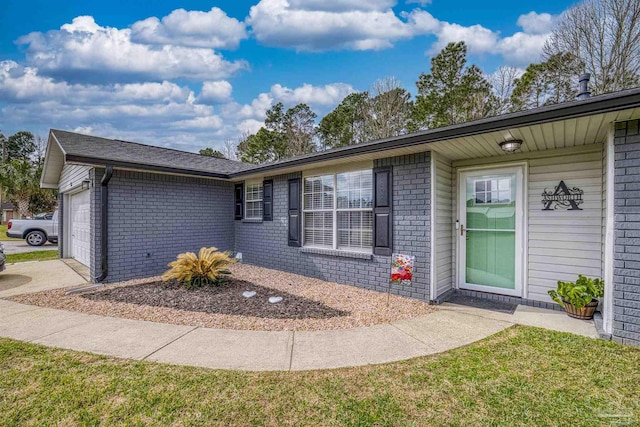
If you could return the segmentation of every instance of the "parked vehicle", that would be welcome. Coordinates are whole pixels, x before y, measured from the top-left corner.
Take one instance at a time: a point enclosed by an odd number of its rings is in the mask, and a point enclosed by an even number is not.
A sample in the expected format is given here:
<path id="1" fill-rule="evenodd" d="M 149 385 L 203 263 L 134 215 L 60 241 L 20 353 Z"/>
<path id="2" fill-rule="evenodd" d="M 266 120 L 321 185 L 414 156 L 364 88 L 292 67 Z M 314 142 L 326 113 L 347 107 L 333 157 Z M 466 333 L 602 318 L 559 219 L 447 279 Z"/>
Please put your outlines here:
<path id="1" fill-rule="evenodd" d="M 51 212 L 47 212 L 45 213 L 39 213 L 34 216 L 33 219 L 42 219 L 51 220 L 53 217 L 53 213 Z"/>
<path id="2" fill-rule="evenodd" d="M 35 219 L 13 220 L 9 221 L 7 225 L 7 237 L 25 239 L 28 244 L 32 246 L 42 246 L 48 241 L 52 243 L 57 243 L 58 239 L 58 211 L 55 211 L 50 219 Z"/>
<path id="3" fill-rule="evenodd" d="M 4 253 L 4 246 L 1 242 L 0 244 L 0 272 L 4 271 L 5 270 L 6 256 Z"/>

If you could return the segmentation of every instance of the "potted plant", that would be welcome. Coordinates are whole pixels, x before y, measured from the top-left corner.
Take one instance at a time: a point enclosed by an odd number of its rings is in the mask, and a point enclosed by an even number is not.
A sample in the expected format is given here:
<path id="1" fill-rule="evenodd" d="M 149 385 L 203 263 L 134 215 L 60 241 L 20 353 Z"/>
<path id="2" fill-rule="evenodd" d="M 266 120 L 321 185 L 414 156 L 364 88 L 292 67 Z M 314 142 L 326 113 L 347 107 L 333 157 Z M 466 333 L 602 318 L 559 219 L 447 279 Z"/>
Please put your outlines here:
<path id="1" fill-rule="evenodd" d="M 570 317 L 586 320 L 592 319 L 598 304 L 598 298 L 604 297 L 604 281 L 598 278 L 588 278 L 580 274 L 578 278 L 575 282 L 568 282 L 558 281 L 557 290 L 549 290 L 548 293 L 554 301 L 561 305 Z"/>

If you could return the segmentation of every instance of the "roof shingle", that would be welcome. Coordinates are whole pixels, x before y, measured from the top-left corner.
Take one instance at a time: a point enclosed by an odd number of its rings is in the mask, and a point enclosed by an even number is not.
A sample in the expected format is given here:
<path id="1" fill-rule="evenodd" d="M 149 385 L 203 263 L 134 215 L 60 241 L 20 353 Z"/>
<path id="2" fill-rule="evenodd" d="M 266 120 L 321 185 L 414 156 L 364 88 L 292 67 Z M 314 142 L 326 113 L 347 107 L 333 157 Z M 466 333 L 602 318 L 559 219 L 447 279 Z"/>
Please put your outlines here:
<path id="1" fill-rule="evenodd" d="M 51 131 L 60 145 L 68 160 L 75 160 L 84 159 L 88 162 L 92 160 L 99 164 L 116 163 L 123 164 L 155 166 L 155 167 L 211 174 L 227 175 L 244 171 L 256 166 L 240 162 L 218 158 L 177 150 L 142 144 L 98 137 L 53 129 Z"/>

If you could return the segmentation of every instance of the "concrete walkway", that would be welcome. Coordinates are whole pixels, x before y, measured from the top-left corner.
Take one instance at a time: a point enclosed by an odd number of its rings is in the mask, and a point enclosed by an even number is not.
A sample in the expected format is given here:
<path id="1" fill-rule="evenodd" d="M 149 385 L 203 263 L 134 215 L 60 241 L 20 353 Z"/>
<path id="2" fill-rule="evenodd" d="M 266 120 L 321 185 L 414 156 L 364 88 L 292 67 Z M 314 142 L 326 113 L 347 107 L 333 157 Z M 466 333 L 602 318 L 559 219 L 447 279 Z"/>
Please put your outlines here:
<path id="1" fill-rule="evenodd" d="M 0 336 L 49 346 L 139 360 L 148 360 L 174 364 L 214 368 L 258 371 L 275 370 L 281 371 L 323 369 L 385 363 L 443 352 L 487 337 L 515 324 L 522 324 L 569 332 L 597 338 L 593 322 L 574 320 L 560 312 L 524 306 L 519 306 L 513 315 L 453 304 L 442 304 L 436 312 L 425 316 L 382 325 L 344 330 L 303 332 L 283 331 L 252 331 L 213 329 L 107 317 L 27 305 L 0 299 Z M 56 260 L 47 262 L 14 264 L 0 275 L 0 298 L 25 293 L 84 283 L 84 279 L 63 262 Z M 6 283 L 30 276 L 28 283 L 10 287 Z M 2 275 L 14 275 L 9 281 Z"/>

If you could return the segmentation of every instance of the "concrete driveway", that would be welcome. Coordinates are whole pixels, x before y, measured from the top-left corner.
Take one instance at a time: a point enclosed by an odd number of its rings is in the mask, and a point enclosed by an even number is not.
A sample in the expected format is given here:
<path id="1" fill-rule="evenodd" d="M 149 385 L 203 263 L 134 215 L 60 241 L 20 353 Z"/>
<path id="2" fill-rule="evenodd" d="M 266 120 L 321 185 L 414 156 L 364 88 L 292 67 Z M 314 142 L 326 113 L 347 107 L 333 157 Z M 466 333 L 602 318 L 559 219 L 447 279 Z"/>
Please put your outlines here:
<path id="1" fill-rule="evenodd" d="M 45 290 L 67 287 L 80 285 L 87 282 L 81 275 L 77 273 L 63 261 L 59 260 L 51 260 L 49 261 L 43 261 L 25 262 L 13 264 L 8 264 L 6 270 L 0 273 L 0 298 L 4 298 L 21 294 L 37 292 Z"/>
<path id="2" fill-rule="evenodd" d="M 58 249 L 58 245 L 47 242 L 42 246 L 31 246 L 27 244 L 25 240 L 13 240 L 11 241 L 4 241 L 0 242 L 5 246 L 5 254 L 17 254 L 37 251 L 56 250 Z"/>

